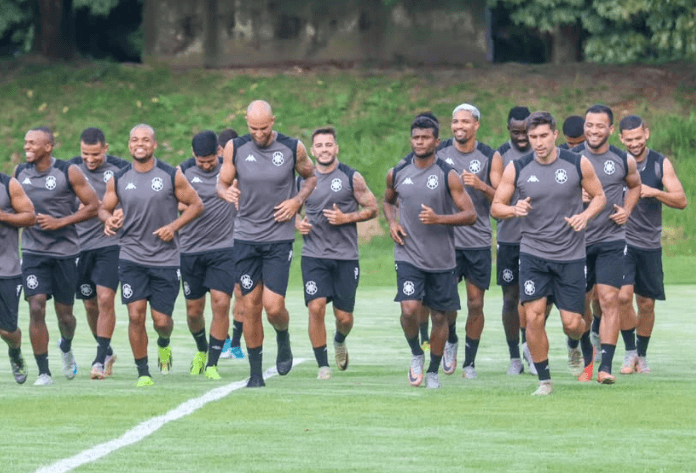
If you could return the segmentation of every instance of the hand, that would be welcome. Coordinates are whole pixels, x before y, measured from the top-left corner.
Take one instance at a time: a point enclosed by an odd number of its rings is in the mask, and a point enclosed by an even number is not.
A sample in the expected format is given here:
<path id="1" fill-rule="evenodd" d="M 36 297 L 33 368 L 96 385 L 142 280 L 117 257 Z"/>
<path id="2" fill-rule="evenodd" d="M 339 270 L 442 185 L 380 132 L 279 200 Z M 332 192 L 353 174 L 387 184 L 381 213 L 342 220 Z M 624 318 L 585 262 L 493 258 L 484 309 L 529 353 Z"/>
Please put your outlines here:
<path id="1" fill-rule="evenodd" d="M 63 227 L 60 222 L 60 219 L 57 219 L 49 215 L 43 214 L 37 214 L 37 224 L 40 226 L 42 230 L 50 231 L 54 231 L 59 229 Z"/>
<path id="2" fill-rule="evenodd" d="M 156 231 L 152 233 L 163 241 L 168 242 L 174 240 L 175 233 L 168 224 L 156 230 Z"/>
<path id="3" fill-rule="evenodd" d="M 404 241 L 403 239 L 407 236 L 402 226 L 398 223 L 395 222 L 390 224 L 390 236 L 396 243 L 400 245 L 404 245 Z"/>
<path id="4" fill-rule="evenodd" d="M 587 219 L 584 215 L 580 214 L 576 214 L 569 218 L 564 216 L 564 218 L 567 224 L 576 232 L 584 230 L 587 226 Z"/>
<path id="5" fill-rule="evenodd" d="M 471 187 L 475 189 L 480 190 L 480 185 L 481 181 L 477 175 L 466 171 L 463 171 L 461 175 L 464 185 Z"/>
<path id="6" fill-rule="evenodd" d="M 230 203 L 234 204 L 237 210 L 239 209 L 239 200 L 241 193 L 240 189 L 238 187 L 238 180 L 234 179 L 232 184 L 226 191 L 224 195 L 224 200 Z"/>
<path id="7" fill-rule="evenodd" d="M 309 223 L 308 219 L 306 216 L 300 221 L 296 222 L 296 229 L 303 235 L 308 235 L 310 232 L 312 227 L 311 223 Z"/>
<path id="8" fill-rule="evenodd" d="M 300 201 L 296 198 L 291 198 L 282 202 L 278 205 L 273 208 L 275 209 L 274 216 L 274 220 L 277 222 L 286 222 L 292 219 L 295 215 L 301 206 Z"/>
<path id="9" fill-rule="evenodd" d="M 613 208 L 614 208 L 615 212 L 609 216 L 610 220 L 614 221 L 618 225 L 623 225 L 627 222 L 630 215 L 624 208 L 614 204 Z"/>
<path id="10" fill-rule="evenodd" d="M 659 191 L 658 189 L 648 186 L 644 184 L 641 184 L 641 188 L 640 197 L 643 198 L 648 198 L 655 197 L 658 195 Z"/>
<path id="11" fill-rule="evenodd" d="M 342 225 L 349 222 L 345 214 L 338 208 L 337 204 L 333 203 L 333 210 L 328 209 L 324 209 L 323 212 L 324 216 L 326 217 L 330 224 L 335 226 Z"/>
<path id="12" fill-rule="evenodd" d="M 114 210 L 113 215 L 117 220 L 116 221 L 118 224 L 118 228 L 122 227 L 124 220 L 124 213 L 122 208 L 119 208 Z"/>
<path id="13" fill-rule="evenodd" d="M 108 236 L 114 236 L 118 230 L 122 227 L 123 223 L 123 218 L 116 215 L 113 215 L 107 219 L 105 223 L 104 234 Z"/>
<path id="14" fill-rule="evenodd" d="M 589 203 L 591 199 L 589 195 L 585 189 L 583 187 L 582 192 L 582 202 L 585 203 Z"/>
<path id="15" fill-rule="evenodd" d="M 519 199 L 513 207 L 514 211 L 514 218 L 520 217 L 524 217 L 528 215 L 529 211 L 533 208 L 531 205 L 531 197 L 527 197 L 527 198 L 520 200 Z"/>
<path id="16" fill-rule="evenodd" d="M 439 224 L 439 215 L 434 212 L 433 209 L 423 204 L 421 204 L 422 211 L 419 214 L 419 219 L 422 224 L 426 225 Z"/>

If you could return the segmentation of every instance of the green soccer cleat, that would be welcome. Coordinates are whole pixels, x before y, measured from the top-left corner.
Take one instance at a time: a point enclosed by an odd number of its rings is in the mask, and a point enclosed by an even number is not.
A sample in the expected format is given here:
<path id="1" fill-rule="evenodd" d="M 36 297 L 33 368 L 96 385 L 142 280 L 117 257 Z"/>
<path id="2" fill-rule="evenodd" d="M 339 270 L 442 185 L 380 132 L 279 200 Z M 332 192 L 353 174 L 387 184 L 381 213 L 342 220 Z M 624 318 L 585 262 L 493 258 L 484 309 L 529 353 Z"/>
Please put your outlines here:
<path id="1" fill-rule="evenodd" d="M 205 368 L 205 376 L 207 379 L 216 380 L 220 380 L 222 379 L 218 372 L 217 367 L 218 366 L 209 366 Z"/>
<path id="2" fill-rule="evenodd" d="M 158 351 L 158 368 L 160 372 L 164 375 L 169 374 L 171 370 L 173 359 L 172 354 L 171 347 L 167 347 L 163 348 L 160 347 Z"/>
<path id="3" fill-rule="evenodd" d="M 136 387 L 151 386 L 155 384 L 150 376 L 140 376 L 136 384 Z"/>
<path id="4" fill-rule="evenodd" d="M 205 369 L 206 357 L 206 352 L 197 352 L 194 356 L 190 369 L 190 375 L 198 375 L 203 374 Z"/>

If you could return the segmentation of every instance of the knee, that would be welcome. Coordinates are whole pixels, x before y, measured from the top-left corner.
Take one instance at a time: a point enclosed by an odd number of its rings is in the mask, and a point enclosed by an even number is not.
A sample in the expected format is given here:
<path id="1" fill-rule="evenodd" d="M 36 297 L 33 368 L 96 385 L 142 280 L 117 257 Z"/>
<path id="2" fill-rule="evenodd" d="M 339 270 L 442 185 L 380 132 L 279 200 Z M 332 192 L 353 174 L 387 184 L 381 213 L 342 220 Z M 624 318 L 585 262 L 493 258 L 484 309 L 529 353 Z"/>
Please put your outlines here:
<path id="1" fill-rule="evenodd" d="M 467 307 L 470 314 L 476 316 L 482 315 L 484 303 L 482 297 L 476 297 L 474 298 L 469 298 L 467 301 Z"/>
<path id="2" fill-rule="evenodd" d="M 168 330 L 170 328 L 171 324 L 171 320 L 168 316 L 164 316 L 162 317 L 158 317 L 153 319 L 153 324 L 154 328 L 157 332 L 164 331 Z"/>
<path id="3" fill-rule="evenodd" d="M 352 313 L 344 312 L 336 312 L 335 314 L 337 323 L 341 326 L 352 326 L 353 322 L 353 315 Z"/>
<path id="4" fill-rule="evenodd" d="M 582 317 L 578 316 L 570 319 L 564 322 L 564 330 L 566 334 L 571 335 L 576 335 L 580 336 L 581 334 L 585 332 L 585 323 Z"/>
<path id="5" fill-rule="evenodd" d="M 409 320 L 412 319 L 416 319 L 418 315 L 420 306 L 417 302 L 406 301 L 401 303 L 401 317 Z"/>
<path id="6" fill-rule="evenodd" d="M 97 302 L 99 311 L 109 310 L 113 310 L 114 306 L 114 296 L 110 294 L 102 294 L 97 295 Z"/>
<path id="7" fill-rule="evenodd" d="M 146 315 L 144 311 L 143 312 L 139 311 L 131 311 L 133 312 L 129 312 L 129 322 L 131 325 L 142 326 L 144 327 L 146 318 Z"/>

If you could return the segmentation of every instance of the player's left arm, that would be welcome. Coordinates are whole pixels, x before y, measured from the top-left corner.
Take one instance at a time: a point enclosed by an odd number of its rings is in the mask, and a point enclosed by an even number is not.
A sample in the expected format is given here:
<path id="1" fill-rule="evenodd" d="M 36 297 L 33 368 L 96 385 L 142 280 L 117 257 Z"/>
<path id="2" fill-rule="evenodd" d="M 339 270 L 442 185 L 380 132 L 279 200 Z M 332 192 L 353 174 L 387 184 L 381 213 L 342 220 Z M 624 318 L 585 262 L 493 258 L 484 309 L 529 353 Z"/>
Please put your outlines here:
<path id="1" fill-rule="evenodd" d="M 68 178 L 75 194 L 81 203 L 77 211 L 64 217 L 57 218 L 44 214 L 37 214 L 37 222 L 43 230 L 53 231 L 71 225 L 88 220 L 97 216 L 100 203 L 96 192 L 86 179 L 81 170 L 76 165 L 70 165 L 68 169 Z"/>
<path id="2" fill-rule="evenodd" d="M 293 219 L 296 214 L 309 196 L 316 186 L 318 180 L 315 174 L 313 163 L 309 157 L 303 144 L 299 141 L 297 147 L 295 170 L 303 179 L 302 185 L 297 194 L 293 197 L 282 202 L 275 207 L 274 218 L 276 222 L 284 222 Z"/>
<path id="3" fill-rule="evenodd" d="M 661 190 L 642 184 L 641 189 L 641 198 L 646 198 L 653 197 L 671 208 L 682 209 L 686 207 L 688 202 L 682 185 L 676 174 L 673 166 L 667 158 L 664 158 L 663 165 L 663 171 L 662 184 L 666 190 Z"/>
<path id="4" fill-rule="evenodd" d="M 627 158 L 627 163 L 628 167 L 625 179 L 627 187 L 624 198 L 624 207 L 614 204 L 614 213 L 610 215 L 610 219 L 619 225 L 624 225 L 627 221 L 640 198 L 641 186 L 640 176 L 637 170 L 637 166 L 634 158 L 630 154 Z"/>
<path id="5" fill-rule="evenodd" d="M 496 150 L 491 161 L 491 166 L 490 170 L 489 177 L 494 194 L 497 189 L 501 181 L 504 170 L 504 166 L 502 158 L 499 152 Z M 493 195 L 488 198 L 492 201 L 494 195 Z"/>
<path id="6" fill-rule="evenodd" d="M 464 170 L 461 175 L 464 185 L 470 187 L 483 193 L 488 201 L 492 201 L 497 186 L 500 181 L 498 176 L 502 176 L 503 168 L 501 155 L 496 151 L 492 158 L 489 173 L 489 180 L 491 181 L 491 185 L 489 185 L 483 181 L 475 174 Z M 493 183 L 495 178 L 497 182 Z"/>
<path id="7" fill-rule="evenodd" d="M 448 173 L 448 183 L 451 197 L 459 210 L 457 213 L 441 215 L 436 214 L 433 209 L 421 203 L 422 210 L 419 214 L 419 219 L 424 225 L 436 224 L 460 226 L 463 225 L 473 225 L 477 219 L 477 214 L 473 203 L 467 192 L 464 189 L 463 184 L 456 171 L 453 170 Z"/>
<path id="8" fill-rule="evenodd" d="M 366 221 L 376 217 L 378 213 L 378 207 L 376 199 L 374 195 L 368 187 L 363 177 L 358 172 L 354 172 L 352 183 L 353 189 L 353 197 L 360 207 L 359 211 L 348 213 L 343 213 L 335 203 L 332 209 L 324 209 L 323 213 L 331 225 L 342 225 L 350 223 Z"/>
<path id="9" fill-rule="evenodd" d="M 17 179 L 11 178 L 9 185 L 9 192 L 11 203 L 14 213 L 8 212 L 0 211 L 0 222 L 16 227 L 25 227 L 33 225 L 36 221 L 35 210 L 33 204 Z"/>
<path id="10" fill-rule="evenodd" d="M 177 168 L 175 179 L 175 195 L 178 202 L 186 205 L 186 209 L 179 215 L 179 217 L 169 224 L 159 228 L 153 234 L 157 236 L 162 240 L 166 242 L 173 240 L 176 232 L 202 214 L 204 210 L 204 205 L 198 194 L 185 177 L 179 168 Z"/>

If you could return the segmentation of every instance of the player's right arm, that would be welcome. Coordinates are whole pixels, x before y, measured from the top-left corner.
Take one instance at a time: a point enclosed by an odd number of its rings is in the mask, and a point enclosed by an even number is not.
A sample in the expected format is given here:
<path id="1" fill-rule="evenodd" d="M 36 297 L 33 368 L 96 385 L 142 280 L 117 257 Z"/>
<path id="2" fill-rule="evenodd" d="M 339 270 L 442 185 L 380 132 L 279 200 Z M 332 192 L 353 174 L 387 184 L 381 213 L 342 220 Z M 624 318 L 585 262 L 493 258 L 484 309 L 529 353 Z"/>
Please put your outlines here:
<path id="1" fill-rule="evenodd" d="M 391 238 L 398 244 L 403 245 L 404 243 L 403 239 L 407 236 L 403 227 L 396 221 L 396 206 L 398 194 L 393 186 L 393 168 L 388 171 L 386 178 L 386 186 L 383 204 L 383 212 L 389 224 Z"/>
<path id="2" fill-rule="evenodd" d="M 582 156 L 580 161 L 582 176 L 581 184 L 583 189 L 590 198 L 589 204 L 583 212 L 569 217 L 565 217 L 566 222 L 576 231 L 584 230 L 587 226 L 587 223 L 599 214 L 604 208 L 606 204 L 606 198 L 603 190 L 602 185 L 597 176 L 593 166 L 587 158 Z"/>
<path id="3" fill-rule="evenodd" d="M 666 158 L 664 158 L 663 165 L 663 172 L 662 183 L 665 189 L 664 191 L 642 184 L 640 198 L 648 198 L 653 197 L 669 207 L 679 209 L 684 209 L 688 203 L 682 184 L 678 178 L 671 162 Z"/>
<path id="4" fill-rule="evenodd" d="M 11 178 L 9 184 L 9 191 L 11 203 L 14 213 L 1 211 L 0 209 L 0 222 L 16 227 L 26 227 L 36 224 L 36 219 L 35 210 L 33 204 L 26 194 L 20 183 L 15 178 Z"/>
<path id="5" fill-rule="evenodd" d="M 516 188 L 515 179 L 516 181 L 516 171 L 513 162 L 510 162 L 505 169 L 492 202 L 490 212 L 493 217 L 502 220 L 519 217 L 525 217 L 532 208 L 530 198 L 521 199 L 513 206 L 509 205 Z"/>
<path id="6" fill-rule="evenodd" d="M 223 151 L 223 163 L 219 173 L 218 182 L 216 187 L 218 195 L 220 198 L 234 204 L 238 207 L 239 198 L 240 192 L 238 188 L 233 184 L 236 176 L 236 168 L 233 161 L 234 153 L 234 145 L 233 140 L 227 141 L 227 143 Z"/>
<path id="7" fill-rule="evenodd" d="M 111 178 L 106 184 L 106 188 L 102 203 L 98 210 L 98 217 L 105 225 L 104 233 L 107 235 L 112 236 L 123 226 L 123 216 L 121 212 L 119 215 L 114 215 L 114 211 L 119 203 L 119 199 L 116 192 L 115 179 Z"/>

